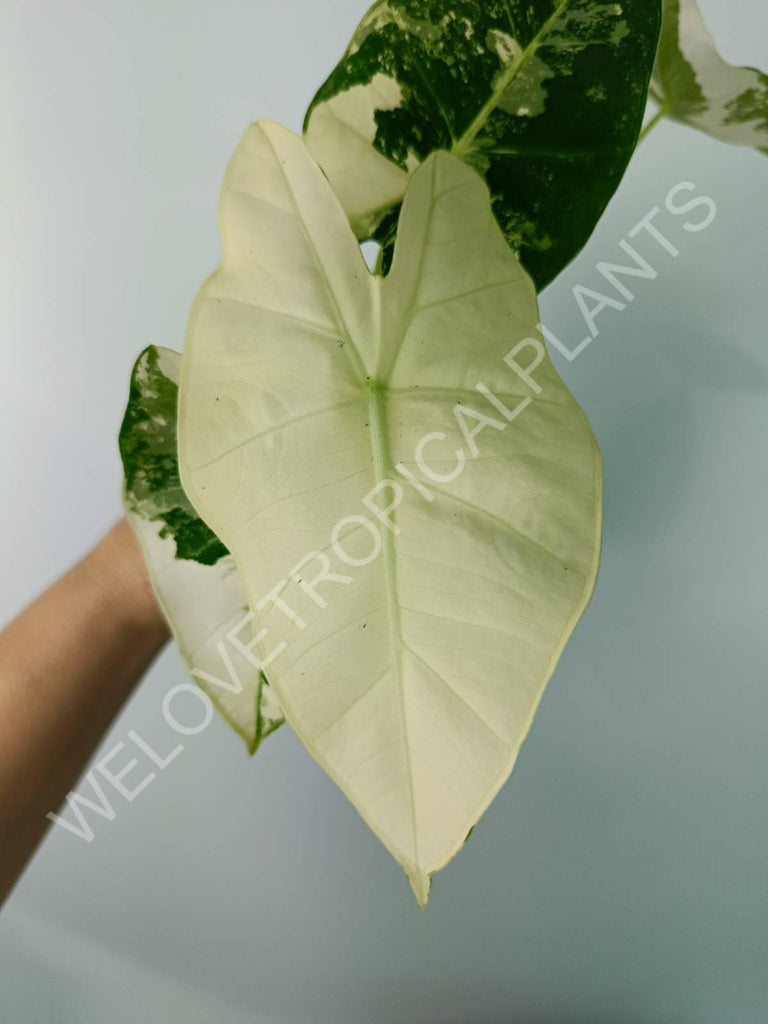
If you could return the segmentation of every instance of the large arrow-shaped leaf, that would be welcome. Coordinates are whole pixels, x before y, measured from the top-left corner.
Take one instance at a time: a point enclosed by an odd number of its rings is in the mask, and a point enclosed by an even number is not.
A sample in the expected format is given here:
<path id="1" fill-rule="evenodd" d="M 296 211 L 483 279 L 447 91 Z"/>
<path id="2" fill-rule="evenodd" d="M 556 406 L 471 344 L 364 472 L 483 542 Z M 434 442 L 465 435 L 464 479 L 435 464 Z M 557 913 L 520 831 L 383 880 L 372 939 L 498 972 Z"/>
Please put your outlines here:
<path id="1" fill-rule="evenodd" d="M 696 0 L 664 0 L 664 13 L 662 33 L 650 92 L 661 105 L 661 114 L 675 118 L 725 142 L 754 147 L 768 153 L 768 75 L 749 67 L 736 67 L 726 62 L 719 54 L 704 22 Z"/>
<path id="2" fill-rule="evenodd" d="M 181 355 L 171 350 L 150 346 L 139 356 L 132 373 L 129 398 L 119 440 L 125 475 L 124 500 L 125 514 L 142 547 L 152 585 L 181 653 L 195 678 L 228 722 L 242 736 L 253 754 L 263 738 L 283 722 L 278 700 L 261 672 L 227 636 L 248 618 L 248 604 L 231 554 L 198 516 L 185 495 L 179 479 L 177 449 L 177 402 Z"/>
<path id="3" fill-rule="evenodd" d="M 635 147 L 643 116 L 660 25 L 660 0 L 442 0 L 379 0 L 362 20 L 343 58 L 311 103 L 305 123 L 305 141 L 338 193 L 359 238 L 388 239 L 394 230 L 397 215 L 389 212 L 401 201 L 411 171 L 436 148 L 450 150 L 486 175 L 500 227 L 541 290 L 583 247 L 618 184 Z"/>
<path id="4" fill-rule="evenodd" d="M 403 203 L 392 269 L 385 279 L 370 274 L 338 200 L 299 138 L 271 123 L 249 129 L 228 168 L 220 210 L 224 255 L 222 267 L 202 288 L 192 312 L 183 360 L 180 402 L 180 462 L 184 486 L 194 505 L 234 554 L 261 629 L 259 645 L 288 721 L 405 869 L 421 903 L 427 899 L 430 873 L 448 862 L 507 777 L 550 675 L 592 592 L 597 569 L 601 510 L 600 456 L 588 423 L 550 364 L 538 339 L 536 291 L 495 223 L 485 183 L 469 166 L 442 152 L 416 170 Z"/>

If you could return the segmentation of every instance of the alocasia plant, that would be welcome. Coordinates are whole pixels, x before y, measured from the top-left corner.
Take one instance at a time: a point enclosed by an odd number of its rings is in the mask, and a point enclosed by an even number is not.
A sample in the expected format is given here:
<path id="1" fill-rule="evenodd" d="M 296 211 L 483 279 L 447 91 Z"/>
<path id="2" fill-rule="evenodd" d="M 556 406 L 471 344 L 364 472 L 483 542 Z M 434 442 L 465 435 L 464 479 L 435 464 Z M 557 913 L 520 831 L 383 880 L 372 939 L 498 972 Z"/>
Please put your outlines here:
<path id="1" fill-rule="evenodd" d="M 562 649 L 591 596 L 599 561 L 602 461 L 587 421 L 547 358 L 539 339 L 536 291 L 494 220 L 487 186 L 471 167 L 444 152 L 429 157 L 412 175 L 403 202 L 391 272 L 372 276 L 332 188 L 298 137 L 273 123 L 261 123 L 248 130 L 227 170 L 219 212 L 224 248 L 222 267 L 203 286 L 193 307 L 183 358 L 179 421 L 180 469 L 185 492 L 233 553 L 264 638 L 260 646 L 287 720 L 405 869 L 420 903 L 427 899 L 430 874 L 450 860 L 507 777 Z"/>
<path id="2" fill-rule="evenodd" d="M 721 58 L 705 24 L 696 0 L 664 0 L 663 27 L 651 87 L 651 95 L 661 105 L 654 121 L 667 116 L 692 126 L 725 142 L 753 147 L 768 153 L 768 75 L 749 67 L 735 67 Z"/>
<path id="3" fill-rule="evenodd" d="M 305 121 L 305 140 L 343 203 L 358 237 L 390 241 L 396 225 L 396 210 L 413 169 L 434 150 L 446 149 L 484 173 L 492 194 L 494 212 L 507 239 L 541 290 L 582 248 L 618 184 L 635 147 L 646 104 L 647 89 L 660 27 L 660 0 L 484 0 L 379 0 L 364 17 L 341 61 L 311 103 Z"/>
<path id="4" fill-rule="evenodd" d="M 263 738 L 283 722 L 279 704 L 262 673 L 227 640 L 227 633 L 246 617 L 249 607 L 231 554 L 195 513 L 179 481 L 177 447 L 177 403 L 181 356 L 172 350 L 149 346 L 139 357 L 132 373 L 129 400 L 119 438 L 125 476 L 124 499 L 125 514 L 142 546 L 152 583 L 179 648 L 194 676 L 225 718 L 244 739 L 253 753 Z"/>
<path id="5" fill-rule="evenodd" d="M 252 749 L 285 718 L 406 870 L 419 902 L 426 902 L 431 874 L 453 857 L 510 772 L 545 686 L 593 590 L 600 555 L 601 457 L 588 423 L 546 357 L 535 295 L 580 250 L 613 192 L 637 142 L 660 25 L 660 0 L 379 0 L 362 21 L 344 57 L 308 108 L 304 140 L 268 121 L 249 128 L 227 171 L 221 203 L 223 266 L 204 284 L 192 311 L 184 354 L 148 348 L 137 362 L 121 438 L 127 515 L 141 541 L 155 588 L 190 670 Z M 652 92 L 667 113 L 728 140 L 764 147 L 767 80 L 758 71 L 731 68 L 718 57 L 693 0 L 668 0 Z M 358 242 L 371 237 L 383 243 L 376 273 L 368 272 Z"/>

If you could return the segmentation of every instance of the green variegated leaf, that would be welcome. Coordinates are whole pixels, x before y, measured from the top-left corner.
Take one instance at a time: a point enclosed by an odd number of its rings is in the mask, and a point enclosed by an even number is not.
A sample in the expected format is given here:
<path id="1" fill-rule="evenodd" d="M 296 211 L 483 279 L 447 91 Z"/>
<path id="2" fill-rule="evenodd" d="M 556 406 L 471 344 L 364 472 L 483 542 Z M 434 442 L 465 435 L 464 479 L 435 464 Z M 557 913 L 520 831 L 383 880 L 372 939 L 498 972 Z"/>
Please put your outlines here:
<path id="1" fill-rule="evenodd" d="M 181 356 L 172 350 L 148 347 L 136 362 L 131 381 L 129 400 L 119 438 L 125 476 L 124 499 L 125 515 L 141 543 L 154 591 L 182 654 L 193 675 L 228 722 L 245 740 L 253 753 L 263 738 L 283 722 L 278 700 L 261 672 L 226 635 L 248 616 L 247 600 L 231 555 L 199 517 L 184 494 L 179 478 L 177 448 L 177 403 Z"/>
<path id="2" fill-rule="evenodd" d="M 412 170 L 434 150 L 446 149 L 484 173 L 492 194 L 494 211 L 507 239 L 541 289 L 581 250 L 623 175 L 639 134 L 660 26 L 660 0 L 379 0 L 363 19 L 340 63 L 312 101 L 305 122 L 305 141 L 339 196 L 359 239 L 391 240 L 397 210 Z"/>
<path id="3" fill-rule="evenodd" d="M 650 93 L 661 106 L 661 113 L 694 127 L 725 142 L 753 147 L 768 153 L 768 75 L 749 67 L 736 67 L 726 62 L 719 54 L 705 24 L 696 0 L 664 0 L 663 28 Z"/>
<path id="4" fill-rule="evenodd" d="M 550 363 L 540 339 L 535 287 L 508 246 L 493 216 L 487 186 L 470 166 L 445 153 L 432 154 L 413 174 L 404 199 L 391 271 L 386 277 L 370 274 L 341 205 L 299 138 L 274 123 L 251 126 L 227 169 L 220 210 L 224 252 L 222 267 L 201 289 L 191 315 L 183 360 L 179 421 L 180 466 L 186 494 L 234 554 L 252 608 L 259 613 L 259 650 L 289 723 L 405 869 L 420 903 L 427 899 L 431 875 L 455 854 L 512 769 L 548 679 L 593 590 L 599 556 L 601 479 L 599 451 L 585 418 Z"/>

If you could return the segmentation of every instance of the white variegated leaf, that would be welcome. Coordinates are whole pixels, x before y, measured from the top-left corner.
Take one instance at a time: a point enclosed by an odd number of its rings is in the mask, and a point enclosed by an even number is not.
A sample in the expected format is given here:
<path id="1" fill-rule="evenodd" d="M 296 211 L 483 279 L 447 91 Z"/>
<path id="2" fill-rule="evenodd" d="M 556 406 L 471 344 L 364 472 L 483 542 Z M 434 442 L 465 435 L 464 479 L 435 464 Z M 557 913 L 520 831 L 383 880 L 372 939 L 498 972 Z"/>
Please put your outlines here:
<path id="1" fill-rule="evenodd" d="M 663 28 L 650 92 L 661 106 L 662 113 L 681 121 L 725 142 L 752 147 L 768 153 L 768 75 L 754 68 L 732 66 L 721 57 L 705 24 L 696 0 L 664 0 Z"/>
<path id="2" fill-rule="evenodd" d="M 619 183 L 636 144 L 644 113 L 661 20 L 660 0 L 398 0 L 378 0 L 364 16 L 342 58 L 310 104 L 305 121 L 305 142 L 329 178 L 359 239 L 373 238 L 384 245 L 387 260 L 397 221 L 397 210 L 412 172 L 431 152 L 445 148 L 483 174 L 491 191 L 494 213 L 510 245 L 541 290 L 570 262 L 585 243 Z"/>
<path id="3" fill-rule="evenodd" d="M 273 123 L 250 127 L 228 168 L 219 212 L 224 246 L 223 266 L 201 289 L 192 312 L 183 360 L 179 421 L 180 463 L 184 487 L 198 512 L 234 554 L 252 608 L 259 614 L 260 651 L 289 723 L 405 869 L 420 903 L 427 900 L 431 875 L 454 855 L 511 770 L 548 680 L 592 592 L 598 565 L 601 512 L 601 464 L 596 442 L 582 413 L 549 362 L 539 339 L 536 292 L 493 218 L 487 186 L 473 169 L 445 152 L 430 156 L 413 174 L 404 199 L 391 272 L 385 277 L 370 274 L 338 199 L 299 138 Z"/>
<path id="4" fill-rule="evenodd" d="M 278 699 L 261 672 L 228 635 L 232 630 L 237 640 L 250 626 L 248 604 L 232 556 L 199 518 L 183 493 L 178 474 L 176 417 L 181 355 L 171 350 L 151 346 L 140 355 L 132 374 L 130 399 L 119 438 L 125 473 L 124 502 L 125 515 L 140 542 L 154 591 L 182 655 L 193 676 L 231 726 L 244 738 L 252 754 L 263 739 L 283 722 Z"/>

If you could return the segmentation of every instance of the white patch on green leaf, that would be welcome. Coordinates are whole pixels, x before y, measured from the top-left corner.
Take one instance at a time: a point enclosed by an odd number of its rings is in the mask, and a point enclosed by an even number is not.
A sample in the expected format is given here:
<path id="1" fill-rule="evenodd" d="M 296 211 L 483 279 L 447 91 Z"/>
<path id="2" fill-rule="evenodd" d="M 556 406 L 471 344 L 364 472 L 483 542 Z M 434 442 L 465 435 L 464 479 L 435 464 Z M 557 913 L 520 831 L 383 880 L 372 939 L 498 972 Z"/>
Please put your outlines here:
<path id="1" fill-rule="evenodd" d="M 501 91 L 498 103 L 499 109 L 519 117 L 537 117 L 546 110 L 547 93 L 543 83 L 556 77 L 556 73 L 538 56 L 533 56 L 528 62 L 526 75 L 516 78 Z M 503 71 L 498 74 L 503 75 Z"/>
<path id="2" fill-rule="evenodd" d="M 346 52 L 346 56 L 352 56 L 358 52 L 362 44 L 369 35 L 378 31 L 387 25 L 394 24 L 402 31 L 421 39 L 429 45 L 433 45 L 441 38 L 450 19 L 451 12 L 439 23 L 410 16 L 403 7 L 384 2 L 380 2 L 371 7 L 362 20 Z M 467 25 L 467 35 L 472 34 L 473 26 L 470 20 L 465 18 Z"/>
<path id="3" fill-rule="evenodd" d="M 415 165 L 435 150 L 448 150 L 488 178 L 493 188 L 494 210 L 511 246 L 520 243 L 514 227 L 523 218 L 536 224 L 519 254 L 541 289 L 553 279 L 582 246 L 619 181 L 638 139 L 660 24 L 660 0 L 627 0 L 622 4 L 583 0 L 499 0 L 469 5 L 460 0 L 380 0 L 364 16 L 347 51 L 310 106 L 305 125 L 307 145 L 328 176 L 360 240 L 372 237 L 384 244 L 389 262 L 398 206 Z M 341 96 L 359 107 L 367 139 L 375 126 L 370 147 L 379 159 L 366 160 L 359 141 L 349 146 L 345 122 L 322 113 Z M 397 109 L 378 107 L 369 90 L 378 73 L 399 81 L 402 99 Z M 583 184 L 577 202 L 571 185 L 575 174 Z"/>
<path id="4" fill-rule="evenodd" d="M 184 354 L 180 406 L 180 460 L 186 492 L 236 557 L 251 607 L 260 611 L 262 658 L 285 645 L 267 670 L 289 721 L 307 747 L 405 869 L 420 903 L 427 900 L 431 874 L 453 857 L 512 769 L 548 680 L 592 592 L 598 565 L 601 512 L 601 464 L 596 442 L 583 415 L 536 340 L 526 341 L 522 365 L 536 364 L 533 387 L 504 360 L 518 342 L 538 338 L 536 290 L 507 245 L 491 210 L 487 186 L 468 166 L 445 153 L 433 154 L 414 174 L 403 201 L 393 264 L 386 278 L 370 274 L 338 200 L 299 138 L 274 123 L 251 126 L 230 163 L 219 208 L 225 251 L 221 268 L 201 289 L 192 312 Z M 483 383 L 516 417 L 509 419 L 475 389 Z M 432 500 L 410 485 L 397 466 L 421 480 Z"/>
<path id="5" fill-rule="evenodd" d="M 517 40 L 507 33 L 497 29 L 489 29 L 486 35 L 486 47 L 491 51 L 495 53 L 501 64 L 505 65 L 521 56 L 522 50 Z"/>
<path id="6" fill-rule="evenodd" d="M 372 145 L 376 132 L 375 112 L 398 109 L 402 101 L 402 90 L 397 81 L 378 72 L 367 85 L 356 85 L 315 108 L 308 122 L 305 133 L 306 143 L 328 174 L 358 236 L 367 237 L 378 222 L 380 210 L 385 210 L 400 199 L 406 187 L 409 175 L 419 162 L 414 155 L 409 159 L 407 170 L 403 170 L 377 152 Z M 343 173 L 337 169 L 352 161 L 358 170 L 353 176 Z"/>
<path id="7" fill-rule="evenodd" d="M 732 66 L 721 57 L 705 24 L 696 0 L 665 0 L 663 29 L 652 84 L 652 93 L 666 114 L 725 142 L 766 150 L 768 146 L 768 75 L 754 68 Z"/>

